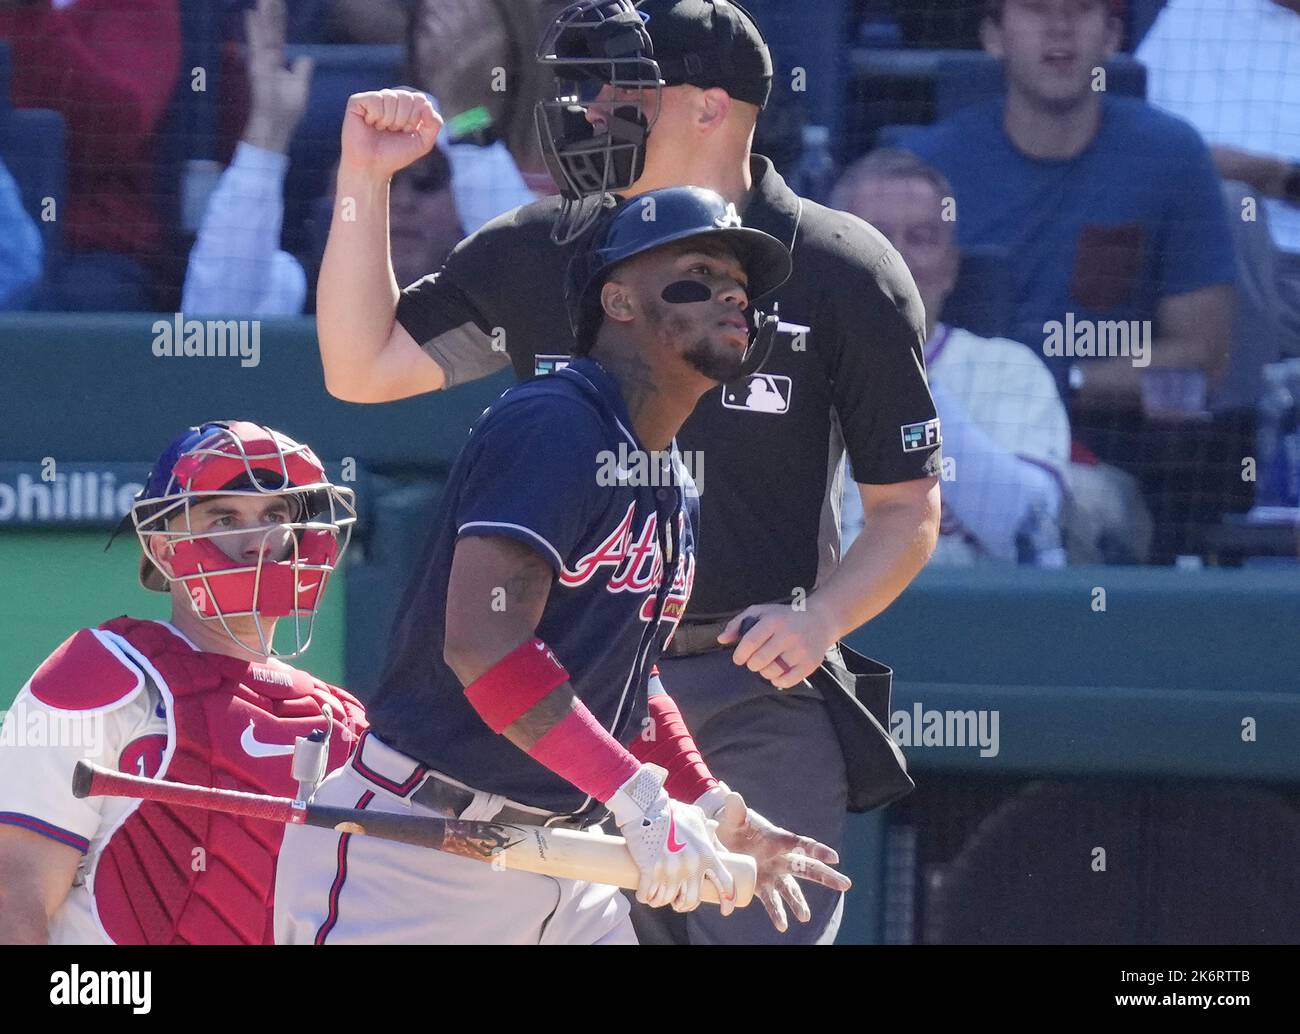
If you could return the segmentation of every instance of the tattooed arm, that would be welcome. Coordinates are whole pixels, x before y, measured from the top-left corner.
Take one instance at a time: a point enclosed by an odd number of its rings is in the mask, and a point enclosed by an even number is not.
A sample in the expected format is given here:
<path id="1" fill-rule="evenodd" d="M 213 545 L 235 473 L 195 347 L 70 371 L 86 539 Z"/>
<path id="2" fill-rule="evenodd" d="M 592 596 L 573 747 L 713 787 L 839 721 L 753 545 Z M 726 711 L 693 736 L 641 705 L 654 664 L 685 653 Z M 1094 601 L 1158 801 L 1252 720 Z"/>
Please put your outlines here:
<path id="1" fill-rule="evenodd" d="M 444 658 L 464 686 L 468 686 L 536 633 L 553 581 L 553 570 L 537 551 L 512 539 L 499 536 L 462 538 L 456 546 L 448 589 Z M 530 750 L 541 736 L 574 709 L 576 699 L 570 682 L 564 681 L 503 731 L 503 735 L 525 752 Z"/>
<path id="2" fill-rule="evenodd" d="M 576 696 L 564 666 L 536 636 L 553 578 L 551 566 L 533 548 L 499 535 L 462 537 L 456 545 L 448 589 L 445 659 L 466 689 L 466 696 L 485 723 L 554 774 L 608 808 L 639 871 L 637 900 L 654 907 L 670 904 L 683 913 L 698 906 L 706 878 L 717 886 L 724 916 L 734 908 L 735 879 L 720 857 L 722 847 L 700 807 L 672 800 L 663 788 L 664 769 L 643 763 L 612 735 Z"/>

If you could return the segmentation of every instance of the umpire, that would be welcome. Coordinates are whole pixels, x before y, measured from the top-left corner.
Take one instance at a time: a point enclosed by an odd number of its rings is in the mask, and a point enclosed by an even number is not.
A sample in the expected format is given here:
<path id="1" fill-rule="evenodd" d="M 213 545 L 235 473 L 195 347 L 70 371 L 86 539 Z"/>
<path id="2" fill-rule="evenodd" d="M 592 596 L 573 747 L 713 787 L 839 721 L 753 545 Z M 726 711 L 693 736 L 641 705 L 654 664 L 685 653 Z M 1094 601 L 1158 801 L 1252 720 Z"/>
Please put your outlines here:
<path id="1" fill-rule="evenodd" d="M 561 11 L 543 38 L 538 57 L 556 73 L 556 99 L 539 104 L 537 129 L 561 194 L 508 212 L 460 244 L 440 271 L 399 291 L 388 258 L 387 184 L 391 175 L 429 150 L 442 123 L 425 96 L 405 89 L 354 95 L 345 117 L 336 209 L 318 285 L 318 334 L 328 390 L 347 402 L 383 402 L 462 383 L 511 365 L 521 379 L 564 365 L 572 338 L 564 303 L 564 271 L 576 241 L 612 195 L 634 196 L 668 185 L 708 186 L 736 204 L 746 225 L 764 230 L 792 248 L 795 273 L 774 295 L 781 321 L 762 368 L 705 396 L 677 438 L 701 485 L 697 575 L 689 606 L 660 668 L 714 774 L 747 793 L 747 801 L 773 821 L 840 849 L 846 811 L 877 808 L 911 789 L 900 754 L 887 734 L 889 670 L 838 646 L 838 640 L 885 610 L 923 566 L 937 539 L 940 429 L 923 371 L 923 308 L 905 263 L 883 237 L 861 220 L 797 197 L 764 157 L 749 152 L 756 120 L 773 87 L 771 57 L 758 27 L 740 5 L 717 0 L 583 0 Z M 831 943 L 839 927 L 843 897 L 813 885 L 806 894 L 810 913 L 782 933 L 760 912 L 633 910 L 642 943 Z M 867 529 L 841 556 L 839 502 L 845 452 L 858 479 Z"/>

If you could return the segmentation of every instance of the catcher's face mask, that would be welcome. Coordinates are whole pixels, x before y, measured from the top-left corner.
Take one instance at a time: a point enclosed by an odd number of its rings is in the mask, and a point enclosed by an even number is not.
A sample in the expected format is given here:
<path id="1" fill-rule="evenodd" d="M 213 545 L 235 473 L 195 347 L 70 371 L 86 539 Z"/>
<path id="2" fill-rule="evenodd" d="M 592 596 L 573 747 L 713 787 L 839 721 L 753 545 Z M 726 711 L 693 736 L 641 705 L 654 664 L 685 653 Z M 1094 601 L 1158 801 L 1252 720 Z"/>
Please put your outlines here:
<path id="1" fill-rule="evenodd" d="M 539 44 L 537 59 L 555 74 L 553 97 L 539 101 L 534 112 L 541 148 L 551 174 L 564 200 L 551 235 L 556 244 L 565 244 L 582 234 L 598 217 L 612 195 L 629 188 L 644 170 L 647 138 L 660 110 L 663 83 L 648 33 L 631 0 L 581 0 L 564 9 L 552 23 Z"/>
<path id="2" fill-rule="evenodd" d="M 255 617 L 261 656 L 294 657 L 307 649 L 327 581 L 347 545 L 356 517 L 352 491 L 331 484 L 311 449 L 273 430 L 245 422 L 214 422 L 195 429 L 165 454 L 132 508 L 131 516 L 144 551 L 140 577 L 146 588 L 166 592 L 169 583 L 182 585 L 198 618 L 218 622 L 230 639 L 253 655 L 229 626 L 230 618 Z M 293 649 L 277 650 L 268 631 L 269 618 L 293 617 Z M 159 566 L 149 542 L 162 539 L 168 569 Z M 246 511 L 264 511 L 268 517 L 250 522 Z M 257 506 L 239 505 L 240 499 L 256 500 Z"/>

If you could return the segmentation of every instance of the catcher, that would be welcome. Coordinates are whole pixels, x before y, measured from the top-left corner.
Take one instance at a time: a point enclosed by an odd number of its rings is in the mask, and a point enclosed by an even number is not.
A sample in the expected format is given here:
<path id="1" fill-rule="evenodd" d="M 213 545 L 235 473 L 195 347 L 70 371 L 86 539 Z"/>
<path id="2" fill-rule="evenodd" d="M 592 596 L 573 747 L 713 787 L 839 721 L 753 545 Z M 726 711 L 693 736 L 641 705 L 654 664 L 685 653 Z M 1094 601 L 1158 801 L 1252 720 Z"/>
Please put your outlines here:
<path id="1" fill-rule="evenodd" d="M 270 944 L 275 865 L 283 830 L 267 823 L 123 798 L 74 798 L 70 774 L 81 759 L 130 773 L 192 784 L 298 797 L 305 764 L 313 783 L 344 760 L 367 722 L 356 699 L 283 662 L 305 651 L 327 581 L 346 546 L 355 515 L 351 491 L 331 485 L 313 451 L 278 432 L 249 422 L 212 422 L 187 429 L 164 450 L 128 515 L 143 548 L 139 578 L 147 589 L 171 594 L 170 622 L 118 618 L 71 635 L 42 663 L 18 695 L 0 733 L 0 943 Z M 278 652 L 274 645 L 278 619 L 292 618 L 292 649 Z M 292 763 L 296 740 L 317 732 L 313 750 Z"/>

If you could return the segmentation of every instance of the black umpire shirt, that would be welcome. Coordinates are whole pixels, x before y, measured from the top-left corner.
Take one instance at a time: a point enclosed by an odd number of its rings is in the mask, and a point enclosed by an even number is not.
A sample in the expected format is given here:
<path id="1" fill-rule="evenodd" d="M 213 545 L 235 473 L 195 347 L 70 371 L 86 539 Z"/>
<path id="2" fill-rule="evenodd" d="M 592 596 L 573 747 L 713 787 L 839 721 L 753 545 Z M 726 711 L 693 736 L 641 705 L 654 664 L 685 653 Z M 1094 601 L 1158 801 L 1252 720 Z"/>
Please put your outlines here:
<path id="1" fill-rule="evenodd" d="M 769 312 L 775 299 L 784 326 L 762 371 L 741 384 L 723 386 L 705 394 L 677 438 L 701 490 L 696 582 L 686 615 L 689 621 L 729 616 L 752 604 L 786 600 L 810 593 L 829 576 L 840 558 L 839 522 L 842 458 L 847 451 L 856 482 L 887 485 L 939 474 L 940 433 L 923 362 L 924 316 L 915 285 L 899 254 L 880 233 L 858 218 L 797 197 L 764 156 L 752 156 L 753 188 L 741 213 L 743 221 L 784 241 L 793 251 L 793 276 L 759 306 Z M 581 241 L 559 248 L 548 237 L 560 202 L 553 196 L 503 214 L 460 243 L 441 270 L 404 289 L 396 318 L 447 373 L 448 386 L 494 372 L 510 362 L 520 379 L 564 365 L 571 334 L 563 295 L 567 261 Z"/>

